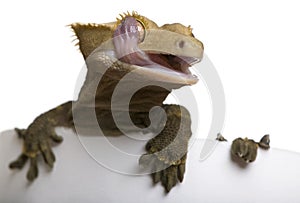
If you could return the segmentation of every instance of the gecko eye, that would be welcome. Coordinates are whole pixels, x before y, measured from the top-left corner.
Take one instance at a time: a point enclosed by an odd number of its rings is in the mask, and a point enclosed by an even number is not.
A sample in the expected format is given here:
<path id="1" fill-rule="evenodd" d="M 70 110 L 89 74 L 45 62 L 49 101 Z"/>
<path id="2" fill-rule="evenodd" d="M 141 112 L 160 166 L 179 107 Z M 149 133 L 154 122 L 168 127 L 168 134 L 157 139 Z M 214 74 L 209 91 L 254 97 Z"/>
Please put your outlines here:
<path id="1" fill-rule="evenodd" d="M 144 41 L 145 35 L 146 34 L 145 27 L 143 23 L 144 22 L 142 22 L 139 20 L 137 20 L 137 26 L 139 34 L 139 38 L 138 43 L 140 43 Z"/>

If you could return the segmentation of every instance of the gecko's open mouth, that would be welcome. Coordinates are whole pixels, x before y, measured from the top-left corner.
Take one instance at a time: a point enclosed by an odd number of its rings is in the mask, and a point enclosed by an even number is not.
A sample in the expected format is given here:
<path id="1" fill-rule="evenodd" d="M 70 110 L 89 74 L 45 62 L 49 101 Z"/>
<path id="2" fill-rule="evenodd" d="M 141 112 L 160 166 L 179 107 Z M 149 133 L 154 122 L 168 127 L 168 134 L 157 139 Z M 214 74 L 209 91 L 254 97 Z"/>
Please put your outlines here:
<path id="1" fill-rule="evenodd" d="M 174 82 L 178 80 L 185 80 L 187 83 L 192 84 L 196 83 L 198 80 L 198 78 L 192 74 L 189 68 L 200 61 L 200 59 L 192 57 L 181 56 L 177 56 L 170 54 L 162 54 L 144 51 L 138 50 L 140 51 L 132 53 L 124 56 L 119 59 L 121 61 L 130 64 L 139 66 L 143 68 L 143 71 L 146 71 L 158 77 L 162 77 L 166 79 L 168 78 L 173 80 Z"/>
<path id="2" fill-rule="evenodd" d="M 195 64 L 199 62 L 201 60 L 191 57 L 180 57 L 172 55 L 166 54 L 146 54 L 149 56 L 150 60 L 166 68 L 176 72 L 181 73 L 188 75 L 192 74 L 191 73 L 189 70 L 190 67 Z"/>
<path id="3" fill-rule="evenodd" d="M 187 84 L 194 84 L 199 80 L 190 72 L 189 68 L 201 60 L 203 51 L 202 46 L 195 46 L 192 40 L 184 35 L 173 32 L 162 31 L 157 33 L 156 31 L 152 32 L 148 30 L 145 38 L 145 28 L 139 24 L 135 18 L 131 17 L 127 17 L 118 25 L 114 33 L 113 41 L 116 57 L 124 63 L 135 65 L 141 67 L 142 71 L 146 73 L 153 78 L 163 79 L 164 81 L 184 83 Z M 163 40 L 158 38 L 157 36 L 164 36 L 166 35 L 173 39 L 171 40 L 167 39 Z M 159 44 L 165 44 L 165 46 L 159 46 Z M 150 35 L 154 36 L 152 40 Z"/>

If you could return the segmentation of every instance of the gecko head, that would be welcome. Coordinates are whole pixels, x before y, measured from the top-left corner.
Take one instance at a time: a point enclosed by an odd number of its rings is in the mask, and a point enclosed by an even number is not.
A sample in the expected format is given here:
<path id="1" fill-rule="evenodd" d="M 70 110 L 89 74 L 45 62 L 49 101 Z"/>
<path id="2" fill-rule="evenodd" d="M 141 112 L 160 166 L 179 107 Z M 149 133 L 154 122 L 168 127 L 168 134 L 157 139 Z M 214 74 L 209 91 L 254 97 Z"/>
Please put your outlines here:
<path id="1" fill-rule="evenodd" d="M 131 13 L 125 13 L 118 18 L 115 22 L 103 24 L 80 24 L 76 23 L 71 25 L 79 41 L 79 47 L 85 59 L 86 59 L 95 52 L 104 53 L 113 61 L 117 61 L 123 63 L 122 67 L 128 67 L 129 71 L 135 70 L 139 73 L 150 78 L 172 83 L 176 83 L 186 85 L 191 85 L 197 82 L 198 78 L 192 74 L 189 68 L 202 60 L 203 54 L 203 45 L 199 40 L 194 37 L 190 26 L 187 27 L 179 23 L 167 24 L 159 26 L 154 22 L 149 19 L 134 12 Z"/>

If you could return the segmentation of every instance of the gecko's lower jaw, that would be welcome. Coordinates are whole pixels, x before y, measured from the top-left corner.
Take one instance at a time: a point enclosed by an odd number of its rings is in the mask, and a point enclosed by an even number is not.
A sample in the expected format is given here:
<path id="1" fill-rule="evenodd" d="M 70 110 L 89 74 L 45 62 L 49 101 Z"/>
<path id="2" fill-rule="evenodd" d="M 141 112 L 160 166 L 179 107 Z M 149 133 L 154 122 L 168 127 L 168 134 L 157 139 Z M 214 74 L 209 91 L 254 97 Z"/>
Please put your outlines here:
<path id="1" fill-rule="evenodd" d="M 198 80 L 198 78 L 194 75 L 192 75 L 191 71 L 188 69 L 191 67 L 195 64 L 201 61 L 199 59 L 191 57 L 177 56 L 169 54 L 147 54 L 150 59 L 153 63 L 154 71 L 156 71 L 161 74 L 163 74 L 167 76 L 174 81 L 180 80 L 184 80 L 189 84 L 195 84 Z"/>

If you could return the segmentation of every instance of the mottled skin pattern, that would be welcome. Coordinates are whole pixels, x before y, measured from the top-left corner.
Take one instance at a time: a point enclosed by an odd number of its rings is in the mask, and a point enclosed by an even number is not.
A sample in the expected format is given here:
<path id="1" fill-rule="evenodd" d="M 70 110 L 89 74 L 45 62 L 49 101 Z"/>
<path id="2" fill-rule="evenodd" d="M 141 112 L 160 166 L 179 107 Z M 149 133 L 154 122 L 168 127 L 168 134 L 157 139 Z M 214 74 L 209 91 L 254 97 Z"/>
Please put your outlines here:
<path id="1" fill-rule="evenodd" d="M 73 116 L 75 112 L 81 115 L 84 122 L 85 118 L 84 114 L 87 108 L 95 108 L 98 122 L 106 136 L 121 134 L 112 117 L 110 106 L 112 93 L 121 78 L 133 69 L 132 65 L 124 62 L 107 59 L 103 59 L 104 64 L 110 64 L 110 67 L 101 79 L 96 92 L 95 103 L 96 107 L 91 107 L 86 104 L 87 100 L 92 100 L 89 96 L 89 88 L 93 81 L 97 76 L 89 66 L 87 76 L 77 101 L 70 101 L 59 106 L 37 117 L 29 127 L 25 130 L 16 129 L 17 132 L 24 141 L 22 153 L 17 159 L 9 165 L 12 169 L 17 168 L 21 169 L 29 158 L 30 166 L 27 175 L 28 180 L 33 181 L 38 175 L 38 164 L 37 159 L 41 154 L 48 166 L 52 168 L 55 161 L 55 157 L 52 149 L 53 142 L 60 143 L 63 139 L 55 133 L 55 127 L 60 126 L 74 128 Z M 152 174 L 154 183 L 161 182 L 168 193 L 177 182 L 182 182 L 185 171 L 186 157 L 188 141 L 191 136 L 191 121 L 189 113 L 186 108 L 178 105 L 166 105 L 162 103 L 172 90 L 188 84 L 179 83 L 171 84 L 169 89 L 162 88 L 157 86 L 148 86 L 141 89 L 133 96 L 129 107 L 131 119 L 136 126 L 143 127 L 147 127 L 149 123 L 148 111 L 154 106 L 160 106 L 165 110 L 167 117 L 166 123 L 162 131 L 154 138 L 149 141 L 146 147 L 147 153 L 141 157 L 140 164 L 155 169 L 164 166 L 164 170 L 157 171 Z M 122 23 L 122 19 L 116 22 L 105 24 L 72 24 L 71 27 L 74 31 L 79 41 L 79 47 L 86 61 L 94 50 L 104 42 L 112 37 L 117 25 Z M 145 29 L 155 29 L 166 30 L 181 34 L 183 39 L 180 47 L 187 43 L 193 44 L 199 52 L 199 57 L 202 53 L 203 49 L 202 43 L 194 38 L 190 28 L 177 23 L 173 24 L 167 24 L 159 27 L 152 21 L 135 13 L 126 15 L 134 17 L 145 26 Z M 144 46 L 154 46 L 158 51 L 162 43 L 165 43 L 164 50 L 170 50 L 170 54 L 185 56 L 189 56 L 188 51 L 182 52 L 173 48 L 172 37 L 167 37 L 165 42 L 161 42 L 157 41 L 153 42 L 146 37 Z M 82 122 L 86 127 L 90 124 Z M 142 77 L 147 79 L 147 75 Z M 162 37 L 158 36 L 158 40 Z M 191 49 L 191 53 L 195 51 Z"/>

